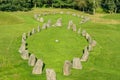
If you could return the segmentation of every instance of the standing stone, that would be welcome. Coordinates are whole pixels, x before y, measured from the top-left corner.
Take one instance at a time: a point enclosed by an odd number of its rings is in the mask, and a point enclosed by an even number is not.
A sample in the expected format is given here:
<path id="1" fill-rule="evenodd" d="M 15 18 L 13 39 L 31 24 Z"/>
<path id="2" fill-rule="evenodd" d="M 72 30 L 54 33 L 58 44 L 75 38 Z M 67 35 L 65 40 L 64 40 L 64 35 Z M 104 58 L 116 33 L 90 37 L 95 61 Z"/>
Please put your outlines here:
<path id="1" fill-rule="evenodd" d="M 76 14 L 71 14 L 74 16 L 76 16 Z"/>
<path id="2" fill-rule="evenodd" d="M 87 61 L 89 56 L 89 51 L 88 53 L 87 47 L 85 47 L 84 52 L 82 56 L 81 61 Z"/>
<path id="3" fill-rule="evenodd" d="M 40 32 L 40 27 L 39 25 L 37 31 Z"/>
<path id="4" fill-rule="evenodd" d="M 71 69 L 70 71 L 71 67 L 71 62 L 67 60 L 66 60 L 63 67 L 63 75 L 67 76 L 70 75 Z"/>
<path id="5" fill-rule="evenodd" d="M 43 65 L 43 61 L 40 59 L 38 59 L 33 69 L 32 74 L 42 74 Z"/>
<path id="6" fill-rule="evenodd" d="M 61 11 L 60 14 L 63 14 L 63 11 Z"/>
<path id="7" fill-rule="evenodd" d="M 90 35 L 87 40 L 88 40 L 89 44 L 93 43 L 92 42 L 92 39 Z"/>
<path id="8" fill-rule="evenodd" d="M 36 61 L 36 58 L 34 54 L 31 54 L 29 59 L 28 62 L 29 67 L 30 66 L 34 66 Z"/>
<path id="9" fill-rule="evenodd" d="M 71 19 L 68 24 L 68 29 L 70 29 L 72 27 L 73 23 L 73 21 Z"/>
<path id="10" fill-rule="evenodd" d="M 42 16 L 39 20 L 40 22 L 44 22 L 44 20 Z"/>
<path id="11" fill-rule="evenodd" d="M 82 65 L 80 59 L 81 58 L 74 58 L 73 61 L 73 68 L 76 69 L 82 69 Z"/>
<path id="12" fill-rule="evenodd" d="M 96 44 L 97 44 L 95 40 L 92 40 L 91 43 L 90 43 L 92 47 L 96 46 Z"/>
<path id="13" fill-rule="evenodd" d="M 82 36 L 85 37 L 86 35 L 86 30 L 83 30 L 82 32 Z"/>
<path id="14" fill-rule="evenodd" d="M 51 25 L 51 20 L 48 20 L 47 25 L 48 29 Z"/>
<path id="15" fill-rule="evenodd" d="M 26 33 L 23 33 L 22 37 L 25 41 L 27 38 Z"/>
<path id="16" fill-rule="evenodd" d="M 26 43 L 26 41 L 22 36 L 22 43 Z"/>
<path id="17" fill-rule="evenodd" d="M 47 29 L 47 24 L 45 22 L 42 27 L 42 29 Z"/>
<path id="18" fill-rule="evenodd" d="M 23 50 L 25 51 L 22 51 L 21 55 L 22 59 L 27 60 L 29 58 L 29 54 L 28 50 Z"/>
<path id="19" fill-rule="evenodd" d="M 71 12 L 67 12 L 65 13 L 69 15 L 70 13 Z"/>
<path id="20" fill-rule="evenodd" d="M 40 19 L 41 18 L 37 17 L 37 21 L 40 21 Z"/>
<path id="21" fill-rule="evenodd" d="M 62 18 L 59 18 L 56 23 L 56 26 L 62 26 Z"/>
<path id="22" fill-rule="evenodd" d="M 46 69 L 46 76 L 47 80 L 56 80 L 56 74 L 54 70 L 52 69 Z"/>
<path id="23" fill-rule="evenodd" d="M 81 28 L 78 29 L 78 34 L 81 34 Z"/>
<path id="24" fill-rule="evenodd" d="M 29 31 L 28 33 L 28 37 L 30 37 L 31 36 L 31 32 Z"/>
<path id="25" fill-rule="evenodd" d="M 37 19 L 38 15 L 36 14 L 34 14 L 34 18 Z"/>
<path id="26" fill-rule="evenodd" d="M 77 31 L 76 26 L 74 23 L 72 26 L 73 31 L 76 32 Z"/>
<path id="27" fill-rule="evenodd" d="M 87 48 L 88 48 L 88 51 L 92 51 L 93 49 L 93 48 L 90 43 Z"/>
<path id="28" fill-rule="evenodd" d="M 85 37 L 88 41 L 88 39 L 90 36 L 87 32 Z"/>
<path id="29" fill-rule="evenodd" d="M 19 53 L 22 53 L 26 48 L 26 43 L 22 43 L 19 49 Z"/>
<path id="30" fill-rule="evenodd" d="M 35 34 L 35 29 L 33 27 L 32 31 L 32 35 Z"/>

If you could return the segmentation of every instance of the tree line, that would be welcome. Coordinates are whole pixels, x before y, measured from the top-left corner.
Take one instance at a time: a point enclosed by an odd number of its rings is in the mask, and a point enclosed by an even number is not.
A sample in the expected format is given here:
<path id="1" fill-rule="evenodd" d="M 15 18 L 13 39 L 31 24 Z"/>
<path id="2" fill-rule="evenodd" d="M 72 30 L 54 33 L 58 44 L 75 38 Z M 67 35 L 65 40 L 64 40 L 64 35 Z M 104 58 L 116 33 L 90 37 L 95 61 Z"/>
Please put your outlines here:
<path id="1" fill-rule="evenodd" d="M 81 11 L 90 13 L 95 14 L 96 11 L 99 11 L 111 13 L 120 13 L 120 0 L 0 0 L 0 11 L 26 11 L 30 10 L 34 7 L 41 7 L 39 8 L 45 7 L 60 8 L 71 8 L 76 9 Z"/>

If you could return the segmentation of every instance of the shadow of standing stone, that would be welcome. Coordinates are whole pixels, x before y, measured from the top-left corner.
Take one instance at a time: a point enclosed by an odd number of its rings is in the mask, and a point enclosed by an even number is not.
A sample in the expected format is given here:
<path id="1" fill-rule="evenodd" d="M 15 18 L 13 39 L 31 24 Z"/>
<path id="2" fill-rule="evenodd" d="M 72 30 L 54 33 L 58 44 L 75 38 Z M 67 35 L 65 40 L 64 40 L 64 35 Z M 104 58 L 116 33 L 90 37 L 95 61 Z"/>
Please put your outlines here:
<path id="1" fill-rule="evenodd" d="M 46 76 L 47 80 L 56 80 L 56 74 L 54 70 L 52 69 L 46 69 Z"/>

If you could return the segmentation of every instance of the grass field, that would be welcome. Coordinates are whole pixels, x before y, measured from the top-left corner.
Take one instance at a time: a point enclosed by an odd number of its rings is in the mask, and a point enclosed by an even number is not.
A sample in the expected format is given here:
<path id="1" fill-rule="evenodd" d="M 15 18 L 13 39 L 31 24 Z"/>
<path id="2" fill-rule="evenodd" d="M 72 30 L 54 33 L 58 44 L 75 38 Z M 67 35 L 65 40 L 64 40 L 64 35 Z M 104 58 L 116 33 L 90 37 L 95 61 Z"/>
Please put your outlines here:
<path id="1" fill-rule="evenodd" d="M 116 14 L 112 14 L 112 16 L 110 15 L 102 14 L 102 16 L 95 15 L 95 17 L 87 14 L 81 13 L 81 12 L 69 9 L 34 9 L 34 10 L 27 12 L 0 12 L 0 80 L 46 80 L 45 71 L 44 71 L 42 75 L 34 75 L 30 72 L 32 72 L 32 67 L 29 67 L 27 61 L 22 60 L 19 53 L 18 52 L 21 42 L 21 36 L 23 32 L 27 32 L 32 30 L 32 28 L 37 28 L 38 24 L 42 26 L 42 24 L 36 21 L 33 17 L 34 13 L 41 13 L 49 11 L 51 12 L 55 11 L 58 12 L 62 11 L 66 12 L 67 11 L 78 14 L 83 15 L 87 15 L 91 17 L 90 21 L 84 24 L 80 25 L 78 25 L 79 19 L 76 17 L 64 15 L 58 15 L 54 16 L 50 15 L 48 17 L 46 16 L 44 17 L 46 22 L 50 17 L 52 21 L 55 22 L 57 18 L 62 17 L 64 22 L 63 24 L 65 24 L 60 28 L 50 28 L 47 30 L 42 31 L 32 36 L 26 41 L 29 43 L 27 48 L 39 58 L 42 58 L 45 63 L 46 63 L 46 67 L 54 67 L 57 73 L 57 80 L 120 80 L 120 50 L 120 41 L 119 43 L 120 37 L 120 23 L 118 23 L 119 19 L 120 15 Z M 91 53 L 88 61 L 82 63 L 84 69 L 80 70 L 76 70 L 72 69 L 72 73 L 71 75 L 67 77 L 63 76 L 61 72 L 59 67 L 62 67 L 63 63 L 66 58 L 70 60 L 75 56 L 81 56 L 82 50 L 87 43 L 84 38 L 71 31 L 66 29 L 67 27 L 67 23 L 69 19 L 73 19 L 74 23 L 76 23 L 78 28 L 81 27 L 87 30 L 88 33 L 97 41 L 97 45 Z M 112 19 L 118 22 L 113 24 L 112 23 L 108 23 L 110 18 L 110 20 Z M 105 20 L 104 23 L 99 23 L 98 18 L 102 20 L 106 19 Z M 57 39 L 61 41 L 59 43 L 55 43 L 55 39 Z M 60 60 L 60 64 L 59 64 L 55 62 L 59 62 Z M 60 58 L 55 58 L 55 57 L 59 57 Z M 95 20 L 95 22 L 93 21 L 92 20 Z M 50 56 L 47 55 L 50 54 Z"/>

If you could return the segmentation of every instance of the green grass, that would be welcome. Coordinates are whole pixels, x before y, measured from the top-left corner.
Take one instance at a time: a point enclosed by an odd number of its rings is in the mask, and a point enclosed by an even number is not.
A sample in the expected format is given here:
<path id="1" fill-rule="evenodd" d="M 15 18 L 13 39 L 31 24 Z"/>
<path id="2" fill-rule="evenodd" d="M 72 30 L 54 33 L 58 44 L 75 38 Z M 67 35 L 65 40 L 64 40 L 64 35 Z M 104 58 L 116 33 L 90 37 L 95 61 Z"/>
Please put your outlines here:
<path id="1" fill-rule="evenodd" d="M 101 18 L 108 19 L 120 20 L 120 14 L 108 14 L 110 15 L 106 15 Z"/>
<path id="2" fill-rule="evenodd" d="M 64 61 L 65 58 L 65 61 L 67 57 L 67 59 L 71 60 L 74 55 L 77 56 L 81 56 L 81 54 L 83 46 L 87 44 L 84 38 L 71 31 L 66 29 L 66 24 L 65 24 L 71 17 L 75 22 L 75 23 L 79 22 L 77 17 L 73 17 L 69 16 L 69 18 L 66 18 L 66 15 L 63 15 L 62 18 L 64 18 L 65 23 L 64 23 L 63 27 L 59 28 L 50 28 L 47 30 L 42 31 L 39 33 L 37 33 L 29 38 L 27 42 L 29 43 L 28 46 L 31 52 L 35 52 L 35 54 L 39 57 L 37 58 L 42 58 L 45 63 L 46 63 L 46 67 L 54 67 L 57 72 L 57 80 L 120 80 L 120 70 L 119 65 L 120 67 L 120 49 L 120 45 L 119 41 L 120 39 L 119 35 L 120 33 L 120 24 L 104 24 L 92 23 L 90 20 L 88 23 L 77 26 L 86 29 L 89 34 L 97 41 L 97 45 L 91 53 L 88 61 L 82 63 L 84 69 L 80 70 L 76 70 L 72 69 L 72 73 L 71 75 L 67 77 L 63 76 L 61 72 L 60 73 L 60 68 L 58 68 L 57 69 L 57 65 L 60 65 L 59 67 L 61 67 Z M 84 14 L 74 10 L 60 9 L 35 9 L 35 10 L 28 12 L 0 12 L 0 62 L 0 80 L 46 80 L 45 71 L 44 71 L 42 75 L 33 75 L 31 72 L 33 67 L 29 67 L 27 61 L 22 60 L 19 53 L 18 52 L 21 42 L 21 36 L 23 32 L 27 32 L 31 30 L 33 29 L 31 28 L 37 28 L 38 24 L 42 25 L 33 18 L 34 13 L 40 13 L 48 11 L 69 11 L 73 13 L 82 14 Z M 47 20 L 50 19 L 54 22 L 56 17 L 60 17 L 60 15 L 55 16 L 53 17 L 52 15 L 48 17 L 47 16 L 43 17 Z M 53 55 L 54 52 L 54 56 L 59 57 L 61 58 L 55 58 L 56 57 L 50 56 L 52 59 L 48 58 L 48 60 L 43 57 L 50 57 L 45 54 L 49 54 Z M 56 59 L 55 60 L 54 64 L 58 61 L 56 60 L 60 61 L 60 63 L 50 65 L 52 63 L 48 63 L 48 61 L 52 62 L 54 58 Z M 55 44 L 54 40 L 59 38 L 60 42 Z M 10 17 L 6 17 L 1 19 L 4 16 L 12 16 Z M 60 56 L 64 55 L 65 53 L 65 57 L 60 57 Z M 15 21 L 12 24 L 11 21 Z M 46 42 L 47 43 L 42 43 L 42 42 Z M 70 42 L 70 45 L 66 45 L 69 44 Z M 114 19 L 117 20 L 119 19 Z M 59 54 L 61 55 L 56 55 Z"/>

